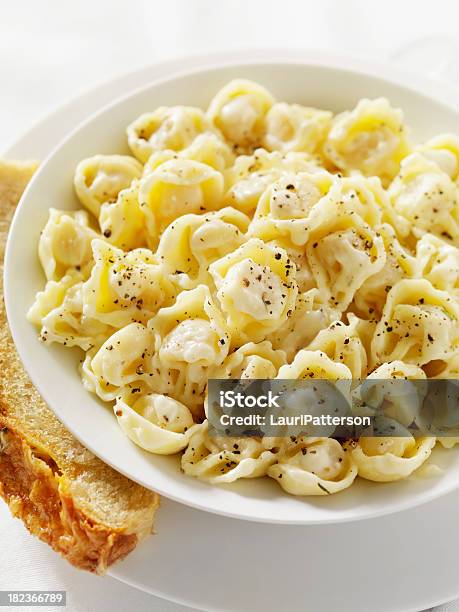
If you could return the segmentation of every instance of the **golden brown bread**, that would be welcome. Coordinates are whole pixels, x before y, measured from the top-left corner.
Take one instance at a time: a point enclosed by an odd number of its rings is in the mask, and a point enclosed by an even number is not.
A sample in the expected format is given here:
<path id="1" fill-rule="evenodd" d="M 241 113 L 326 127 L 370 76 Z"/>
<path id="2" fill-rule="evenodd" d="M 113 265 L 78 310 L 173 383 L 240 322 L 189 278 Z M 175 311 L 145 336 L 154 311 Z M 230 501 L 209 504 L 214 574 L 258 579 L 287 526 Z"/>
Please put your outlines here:
<path id="1" fill-rule="evenodd" d="M 14 515 L 22 519 L 30 532 L 42 539 L 77 567 L 101 574 L 113 563 L 133 550 L 140 540 L 152 533 L 154 517 L 159 503 L 159 497 L 119 474 L 99 460 L 73 437 L 47 407 L 30 381 L 21 364 L 8 328 L 3 300 L 3 261 L 7 232 L 14 210 L 25 187 L 35 169 L 35 163 L 9 163 L 0 161 L 0 458 L 0 495 L 5 499 Z"/>

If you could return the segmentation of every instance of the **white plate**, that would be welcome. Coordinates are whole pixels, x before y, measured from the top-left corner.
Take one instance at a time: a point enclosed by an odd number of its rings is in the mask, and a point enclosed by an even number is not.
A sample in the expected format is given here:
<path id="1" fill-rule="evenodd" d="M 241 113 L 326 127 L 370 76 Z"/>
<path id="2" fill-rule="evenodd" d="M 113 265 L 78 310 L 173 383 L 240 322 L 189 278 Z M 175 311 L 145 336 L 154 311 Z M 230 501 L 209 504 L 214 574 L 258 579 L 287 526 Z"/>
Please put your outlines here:
<path id="1" fill-rule="evenodd" d="M 416 612 L 459 597 L 456 552 L 459 546 L 459 531 L 456 524 L 459 493 L 455 492 L 417 509 L 378 519 L 342 525 L 291 527 L 246 523 L 203 513 L 164 499 L 158 516 L 157 534 L 109 572 L 115 578 L 158 596 L 204 610 L 270 611 L 275 610 L 339 610 L 343 612 Z M 6 154 L 11 159 L 42 158 L 71 128 L 74 123 L 98 109 L 102 103 L 121 94 L 124 90 L 163 75 L 164 69 L 174 72 L 178 67 L 210 64 L 214 58 L 194 58 L 151 67 L 100 87 L 77 99 L 54 113 L 21 138 Z M 455 90 L 444 88 L 445 98 L 454 99 Z M 296 51 L 290 57 L 301 58 L 300 52 Z M 429 84 L 423 83 L 424 91 L 429 92 Z M 443 91 L 443 87 L 435 84 L 436 91 Z M 289 53 L 284 51 L 283 57 L 288 59 Z M 408 77 L 406 82 L 418 82 Z"/>
<path id="2" fill-rule="evenodd" d="M 137 549 L 122 563 L 111 570 L 112 576 L 140 589 L 200 609 L 239 612 L 418 612 L 459 597 L 459 583 L 457 573 L 457 552 L 459 544 L 457 513 L 459 494 L 455 492 L 420 508 L 376 519 L 345 524 L 318 526 L 295 526 L 258 524 L 211 515 L 170 502 L 165 513 L 160 509 L 157 526 L 158 535 Z"/>
<path id="3" fill-rule="evenodd" d="M 303 102 L 315 106 L 337 110 L 352 107 L 360 97 L 384 95 L 405 110 L 408 123 L 416 128 L 416 137 L 420 139 L 445 130 L 453 130 L 459 121 L 459 113 L 436 99 L 423 95 L 423 87 L 407 87 L 405 77 L 392 72 L 388 75 L 378 67 L 363 68 L 354 62 L 309 55 L 306 59 L 298 53 L 285 60 L 277 51 L 269 57 L 265 54 L 257 61 L 250 52 L 250 64 L 230 55 L 226 59 L 214 60 L 214 66 L 194 71 L 189 69 L 180 75 L 152 83 L 120 99 L 92 116 L 68 135 L 45 160 L 25 193 L 14 219 L 6 252 L 5 279 L 5 297 L 9 320 L 20 355 L 34 383 L 52 409 L 81 442 L 107 463 L 136 481 L 170 498 L 197 508 L 237 518 L 275 523 L 304 524 L 334 523 L 378 516 L 414 506 L 444 494 L 459 485 L 459 451 L 436 452 L 435 461 L 447 469 L 441 477 L 427 481 L 417 478 L 382 486 L 360 480 L 349 489 L 331 498 L 297 498 L 286 495 L 271 479 L 246 480 L 227 487 L 215 487 L 185 476 L 179 469 L 177 457 L 154 456 L 139 449 L 124 436 L 111 412 L 84 390 L 76 371 L 80 353 L 60 346 L 46 346 L 37 342 L 37 332 L 24 318 L 35 294 L 45 283 L 36 255 L 39 232 L 45 223 L 50 206 L 67 209 L 78 207 L 72 186 L 73 171 L 79 160 L 96 153 L 122 152 L 126 150 L 125 127 L 136 116 L 161 104 L 177 104 L 206 105 L 218 88 L 232 78 L 242 76 L 266 84 L 279 99 Z"/>

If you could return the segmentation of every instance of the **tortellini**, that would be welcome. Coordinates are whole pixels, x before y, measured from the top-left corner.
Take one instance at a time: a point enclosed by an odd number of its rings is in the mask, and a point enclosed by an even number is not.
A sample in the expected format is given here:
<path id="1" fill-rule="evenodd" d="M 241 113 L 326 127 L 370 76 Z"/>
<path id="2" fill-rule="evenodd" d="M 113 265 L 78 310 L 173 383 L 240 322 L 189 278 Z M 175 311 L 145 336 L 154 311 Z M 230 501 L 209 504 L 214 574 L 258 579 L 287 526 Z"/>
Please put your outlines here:
<path id="1" fill-rule="evenodd" d="M 160 235 L 168 225 L 178 217 L 184 214 L 206 212 L 220 208 L 223 194 L 223 175 L 206 164 L 186 159 L 173 159 L 163 163 L 141 181 L 139 196 L 140 204 L 145 215 L 150 247 L 156 246 Z"/>
<path id="2" fill-rule="evenodd" d="M 220 366 L 212 370 L 211 377 L 217 379 L 271 379 L 276 376 L 280 367 L 286 363 L 286 355 L 284 351 L 274 349 L 269 341 L 263 341 L 258 343 L 250 342 L 244 345 L 226 357 L 226 358 Z"/>
<path id="3" fill-rule="evenodd" d="M 192 414 L 186 406 L 170 397 L 154 393 L 150 393 L 138 399 L 131 406 L 120 397 L 113 408 L 119 424 L 124 432 L 133 442 L 146 451 L 157 454 L 166 455 L 176 454 L 188 446 L 190 437 L 199 426 L 194 424 Z"/>
<path id="4" fill-rule="evenodd" d="M 207 113 L 209 119 L 222 133 L 225 138 L 234 146 L 241 151 L 251 148 L 255 148 L 261 144 L 265 129 L 265 116 L 274 103 L 274 98 L 265 88 L 255 83 L 243 79 L 230 82 L 220 90 L 210 104 Z"/>
<path id="5" fill-rule="evenodd" d="M 169 306 L 174 300 L 176 293 L 175 288 L 162 266 L 158 264 L 151 252 L 147 249 L 136 249 L 126 253 L 100 240 L 94 240 L 93 245 L 93 254 L 95 263 L 90 277 L 83 287 L 83 296 L 86 314 L 99 321 L 120 328 L 132 322 L 146 323 L 161 307 Z"/>
<path id="6" fill-rule="evenodd" d="M 190 145 L 197 136 L 211 129 L 211 125 L 203 111 L 199 108 L 182 106 L 160 107 L 152 113 L 145 113 L 128 126 L 127 131 L 128 144 L 133 153 L 141 162 L 145 163 L 153 152 L 165 150 L 179 151 Z"/>
<path id="7" fill-rule="evenodd" d="M 230 207 L 226 207 L 218 211 L 200 215 L 192 214 L 184 215 L 169 225 L 162 235 L 158 246 L 157 255 L 165 271 L 173 276 L 177 284 L 183 288 L 190 289 L 202 283 L 208 283 L 210 279 L 208 268 L 211 263 L 242 245 L 250 220 L 244 213 Z"/>
<path id="8" fill-rule="evenodd" d="M 294 495 L 329 495 L 343 490 L 351 486 L 357 475 L 357 468 L 350 454 L 335 439 L 323 438 L 308 443 L 307 437 L 305 443 L 298 448 L 293 446 L 293 452 L 282 455 L 278 462 L 269 467 L 267 474 L 272 478 L 287 492 Z"/>
<path id="9" fill-rule="evenodd" d="M 152 378 L 159 375 L 154 366 L 154 337 L 151 331 L 139 323 L 130 323 L 110 336 L 98 350 L 94 349 L 89 351 L 81 367 L 82 378 L 84 386 L 90 391 L 97 394 L 103 400 L 110 401 L 120 396 L 140 397 L 153 382 Z"/>
<path id="10" fill-rule="evenodd" d="M 330 308 L 328 304 L 321 303 L 320 292 L 316 289 L 312 289 L 306 292 L 298 294 L 293 313 L 279 328 L 268 336 L 274 348 L 284 350 L 288 360 L 291 362 L 299 350 L 306 347 L 317 335 L 320 331 L 339 318 L 341 314 L 337 310 Z"/>
<path id="11" fill-rule="evenodd" d="M 389 292 L 383 313 L 374 333 L 372 344 L 372 357 L 374 365 L 395 360 L 401 360 L 407 363 L 421 366 L 435 360 L 446 360 L 459 350 L 459 304 L 448 293 L 435 289 L 430 282 L 424 279 L 414 280 L 400 280 Z"/>
<path id="12" fill-rule="evenodd" d="M 140 205 L 139 198 L 139 184 L 136 180 L 130 187 L 123 190 L 119 193 L 115 202 L 111 203 L 103 203 L 100 209 L 99 219 L 99 223 L 102 233 L 108 242 L 124 250 L 129 250 L 147 246 L 148 239 L 147 237 L 145 216 Z"/>
<path id="13" fill-rule="evenodd" d="M 304 151 L 315 154 L 325 138 L 331 125 L 332 112 L 301 106 L 297 104 L 275 103 L 266 114 L 266 131 L 263 142 L 267 150 L 277 150 L 282 152 L 297 151 Z"/>
<path id="14" fill-rule="evenodd" d="M 339 169 L 347 171 L 357 170 L 368 176 L 378 175 L 385 184 L 397 174 L 401 160 L 410 151 L 401 110 L 392 108 L 386 99 L 379 98 L 374 100 L 362 99 L 352 111 L 343 113 L 335 117 L 324 147 L 325 154 Z"/>
<path id="15" fill-rule="evenodd" d="M 48 280 L 58 280 L 71 271 L 81 271 L 83 275 L 87 275 L 93 266 L 91 247 L 91 241 L 99 236 L 89 225 L 88 215 L 83 209 L 75 212 L 61 211 L 51 207 L 48 221 L 40 236 L 38 251 L 40 261 Z"/>
<path id="16" fill-rule="evenodd" d="M 311 209 L 308 221 L 311 227 L 315 227 L 329 217 L 336 214 L 343 215 L 358 215 L 364 222 L 373 227 L 381 223 L 383 212 L 389 205 L 385 200 L 385 192 L 381 187 L 379 179 L 356 176 L 347 177 L 336 176 L 328 191 L 327 196 Z"/>
<path id="17" fill-rule="evenodd" d="M 307 261 L 318 287 L 325 299 L 329 302 L 330 306 L 343 311 L 347 309 L 357 291 L 367 279 L 376 274 L 383 268 L 386 261 L 386 253 L 381 235 L 364 222 L 357 214 L 351 214 L 347 212 L 330 211 L 316 227 L 308 233 L 308 240 L 304 247 Z"/>
<path id="18" fill-rule="evenodd" d="M 402 361 L 394 361 L 385 363 L 377 368 L 352 392 L 359 405 L 369 407 L 374 410 L 374 414 L 391 419 L 405 427 L 419 421 L 421 406 L 427 390 L 426 386 L 420 384 L 419 381 L 427 378 L 425 372 L 418 366 L 408 364 Z M 412 380 L 417 380 L 416 384 L 409 383 Z"/>
<path id="19" fill-rule="evenodd" d="M 235 251 L 211 264 L 209 270 L 217 288 L 217 298 L 226 317 L 226 323 L 235 347 L 251 340 L 256 341 L 262 340 L 266 335 L 279 327 L 293 312 L 297 294 L 297 286 L 295 280 L 295 268 L 285 251 L 279 248 L 274 248 L 257 239 L 250 239 Z"/>
<path id="20" fill-rule="evenodd" d="M 410 222 L 415 239 L 421 237 L 424 233 L 429 232 L 457 244 L 459 237 L 459 191 L 457 186 L 446 173 L 442 171 L 436 163 L 429 160 L 418 153 L 414 153 L 402 161 L 400 172 L 390 186 L 388 192 L 392 199 L 393 205 L 397 213 Z"/>
<path id="21" fill-rule="evenodd" d="M 80 273 L 74 272 L 66 275 L 58 281 L 51 280 L 47 282 L 44 290 L 37 293 L 34 301 L 27 314 L 27 319 L 39 327 L 44 317 L 50 312 L 62 304 L 69 289 L 80 282 L 82 278 Z"/>
<path id="22" fill-rule="evenodd" d="M 216 134 L 212 132 L 205 132 L 196 136 L 189 146 L 179 152 L 168 149 L 152 153 L 145 165 L 143 172 L 144 176 L 150 173 L 161 164 L 172 159 L 188 159 L 200 162 L 208 165 L 221 172 L 231 167 L 235 160 L 235 156 L 229 146 Z"/>
<path id="23" fill-rule="evenodd" d="M 316 282 L 313 275 L 303 246 L 298 246 L 294 245 L 288 236 L 284 237 L 278 236 L 276 239 L 270 240 L 266 243 L 275 248 L 282 248 L 287 254 L 294 266 L 295 270 L 295 280 L 297 284 L 299 293 L 305 293 L 316 288 Z M 256 238 L 260 227 L 254 222 L 249 226 L 248 235 L 251 236 L 254 232 Z"/>
<path id="24" fill-rule="evenodd" d="M 182 457 L 182 469 L 187 474 L 209 482 L 213 484 L 230 483 L 242 478 L 253 478 L 263 476 L 276 459 L 275 453 L 265 448 L 260 440 L 253 438 L 214 438 L 209 436 L 207 420 L 205 421 L 190 439 L 188 447 Z"/>
<path id="25" fill-rule="evenodd" d="M 148 327 L 154 332 L 157 362 L 161 378 L 167 381 L 164 391 L 183 402 L 195 413 L 202 413 L 203 405 L 203 396 L 210 368 L 223 362 L 228 353 L 231 339 L 222 315 L 216 306 L 208 288 L 204 285 L 200 285 L 194 289 L 180 293 L 172 306 L 162 309 L 149 321 Z"/>
<path id="26" fill-rule="evenodd" d="M 459 177 L 459 137 L 452 134 L 441 134 L 430 139 L 426 142 L 416 148 L 423 156 L 437 164 L 441 170 L 447 174 L 451 179 L 456 181 Z"/>
<path id="27" fill-rule="evenodd" d="M 380 317 L 389 291 L 401 279 L 418 277 L 420 272 L 418 259 L 402 246 L 398 240 L 395 232 L 391 225 L 385 223 L 379 229 L 379 233 L 383 240 L 386 256 L 385 264 L 380 271 L 366 279 L 354 295 L 354 301 L 359 312 L 365 317 L 369 318 Z"/>
<path id="28" fill-rule="evenodd" d="M 252 155 L 242 155 L 236 158 L 234 165 L 225 171 L 225 183 L 227 190 L 225 197 L 225 203 L 251 215 L 256 208 L 261 195 L 270 184 L 279 178 L 285 173 L 292 173 L 312 171 L 319 169 L 314 159 L 309 154 L 302 152 L 291 152 L 284 154 L 277 152 L 269 152 L 262 148 L 258 148 Z"/>
<path id="29" fill-rule="evenodd" d="M 368 370 L 368 357 L 365 345 L 360 336 L 360 326 L 366 324 L 350 313 L 347 317 L 351 320 L 348 325 L 339 320 L 336 321 L 326 328 L 321 330 L 307 347 L 309 351 L 319 350 L 329 356 L 334 362 L 342 364 L 348 367 L 352 374 L 353 378 L 358 379 L 365 377 Z"/>
<path id="30" fill-rule="evenodd" d="M 134 157 L 119 155 L 97 155 L 79 162 L 75 172 L 74 182 L 75 190 L 80 201 L 95 217 L 99 216 L 100 208 L 102 204 L 116 201 L 120 191 L 129 187 L 134 180 L 140 178 L 143 169 L 141 164 Z"/>
<path id="31" fill-rule="evenodd" d="M 418 242 L 416 246 L 416 259 L 420 269 L 420 275 L 430 281 L 435 288 L 446 291 L 459 296 L 459 248 L 442 240 L 431 234 L 425 234 Z"/>
<path id="32" fill-rule="evenodd" d="M 320 171 L 308 173 L 304 172 L 295 173 L 287 172 L 269 186 L 260 197 L 250 228 L 249 233 L 266 241 L 287 238 L 293 246 L 302 244 L 307 230 L 307 221 L 311 210 L 329 190 L 333 183 L 333 176 L 327 172 Z"/>
<path id="33" fill-rule="evenodd" d="M 238 78 L 221 89 L 205 108 L 165 105 L 136 117 L 127 128 L 127 144 L 132 154 L 94 155 L 78 163 L 73 187 L 84 210 L 50 208 L 49 218 L 39 238 L 38 255 L 47 281 L 26 315 L 38 329 L 40 341 L 81 351 L 79 371 L 85 388 L 110 404 L 121 431 L 142 450 L 157 455 L 181 454 L 182 472 L 212 484 L 228 484 L 242 478 L 271 477 L 287 493 L 301 496 L 334 494 L 351 486 L 357 476 L 379 483 L 407 478 L 428 459 L 437 440 L 433 437 L 416 438 L 415 428 L 431 434 L 429 380 L 459 380 L 459 136 L 446 133 L 412 144 L 402 112 L 383 98 L 361 100 L 353 109 L 337 113 L 290 101 L 277 101 L 263 85 Z M 250 388 L 253 380 L 264 381 L 262 388 L 292 390 L 280 408 L 284 417 L 296 416 L 306 405 L 313 414 L 369 416 L 379 419 L 368 428 L 282 422 L 273 430 L 271 422 L 236 437 L 217 428 L 211 378 Z M 438 441 L 448 449 L 458 442 L 449 420 L 450 438 L 440 429 Z"/>
<path id="34" fill-rule="evenodd" d="M 429 437 L 416 439 L 407 432 L 407 437 L 362 437 L 351 453 L 353 461 L 357 467 L 359 476 L 366 479 L 378 482 L 386 482 L 399 480 L 408 477 L 428 459 L 435 444 L 435 437 Z"/>
<path id="35" fill-rule="evenodd" d="M 41 328 L 40 339 L 44 342 L 52 343 L 56 342 L 70 347 L 77 346 L 86 351 L 101 344 L 114 330 L 111 326 L 92 318 L 83 312 L 83 285 L 80 274 L 69 275 L 64 276 L 60 281 L 48 281 L 44 291 L 38 293 L 34 303 L 27 313 L 28 320 Z"/>
<path id="36" fill-rule="evenodd" d="M 345 365 L 341 363 L 333 361 L 329 356 L 322 351 L 318 350 L 307 350 L 303 349 L 298 352 L 291 364 L 284 365 L 280 369 L 277 377 L 280 379 L 310 379 L 341 380 L 352 380 L 352 374 L 349 368 Z"/>

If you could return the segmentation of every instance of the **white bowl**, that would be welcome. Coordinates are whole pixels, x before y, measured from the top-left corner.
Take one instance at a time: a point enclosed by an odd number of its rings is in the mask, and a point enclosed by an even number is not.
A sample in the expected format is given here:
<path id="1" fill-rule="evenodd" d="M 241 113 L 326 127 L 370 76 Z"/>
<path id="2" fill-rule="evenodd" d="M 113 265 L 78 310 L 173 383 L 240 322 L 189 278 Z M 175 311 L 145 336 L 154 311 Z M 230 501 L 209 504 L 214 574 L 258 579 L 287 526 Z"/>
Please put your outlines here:
<path id="1" fill-rule="evenodd" d="M 344 68 L 342 59 L 318 61 L 316 57 L 310 61 L 286 62 L 278 61 L 228 64 L 176 76 L 152 83 L 114 102 L 77 127 L 45 160 L 24 194 L 13 221 L 7 246 L 5 265 L 5 296 L 8 318 L 19 353 L 32 380 L 45 400 L 63 423 L 80 441 L 104 461 L 135 481 L 172 499 L 203 510 L 243 519 L 276 523 L 305 524 L 333 523 L 368 518 L 397 511 L 423 503 L 459 487 L 459 452 L 435 450 L 432 461 L 445 468 L 440 476 L 432 478 L 413 477 L 405 481 L 381 485 L 359 480 L 349 489 L 332 497 L 314 498 L 290 497 L 268 478 L 242 481 L 230 486 L 212 486 L 182 475 L 177 457 L 161 457 L 148 454 L 131 443 L 121 431 L 110 409 L 84 390 L 77 372 L 79 351 L 38 343 L 36 330 L 27 322 L 25 314 L 45 280 L 37 259 L 37 245 L 40 232 L 46 221 L 49 207 L 72 210 L 79 207 L 72 186 L 74 168 L 81 159 L 99 153 L 128 152 L 124 129 L 137 115 L 161 105 L 183 104 L 205 106 L 220 87 L 232 78 L 248 78 L 264 84 L 279 100 L 292 101 L 337 111 L 353 107 L 359 98 L 385 96 L 405 111 L 406 119 L 418 140 L 446 131 L 454 131 L 459 123 L 459 112 L 422 92 L 422 88 L 406 87 L 403 77 L 377 68 L 368 72 L 360 68 Z"/>

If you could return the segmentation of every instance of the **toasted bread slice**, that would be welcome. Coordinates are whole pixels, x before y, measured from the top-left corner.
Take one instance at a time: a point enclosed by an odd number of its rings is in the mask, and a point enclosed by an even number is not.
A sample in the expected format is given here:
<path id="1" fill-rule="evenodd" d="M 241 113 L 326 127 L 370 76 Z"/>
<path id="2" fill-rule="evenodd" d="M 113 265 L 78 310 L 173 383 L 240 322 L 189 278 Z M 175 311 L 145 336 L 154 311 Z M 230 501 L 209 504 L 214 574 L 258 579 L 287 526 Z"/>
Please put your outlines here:
<path id="1" fill-rule="evenodd" d="M 14 210 L 25 187 L 35 169 L 35 163 L 15 164 L 0 161 L 0 492 L 14 515 L 22 519 L 30 532 L 45 541 L 76 567 L 103 574 L 109 566 L 132 551 L 140 540 L 152 533 L 155 513 L 159 504 L 159 497 L 121 475 L 106 465 L 80 444 L 64 427 L 48 408 L 30 381 L 21 364 L 8 328 L 3 301 L 3 260 L 7 232 Z"/>

